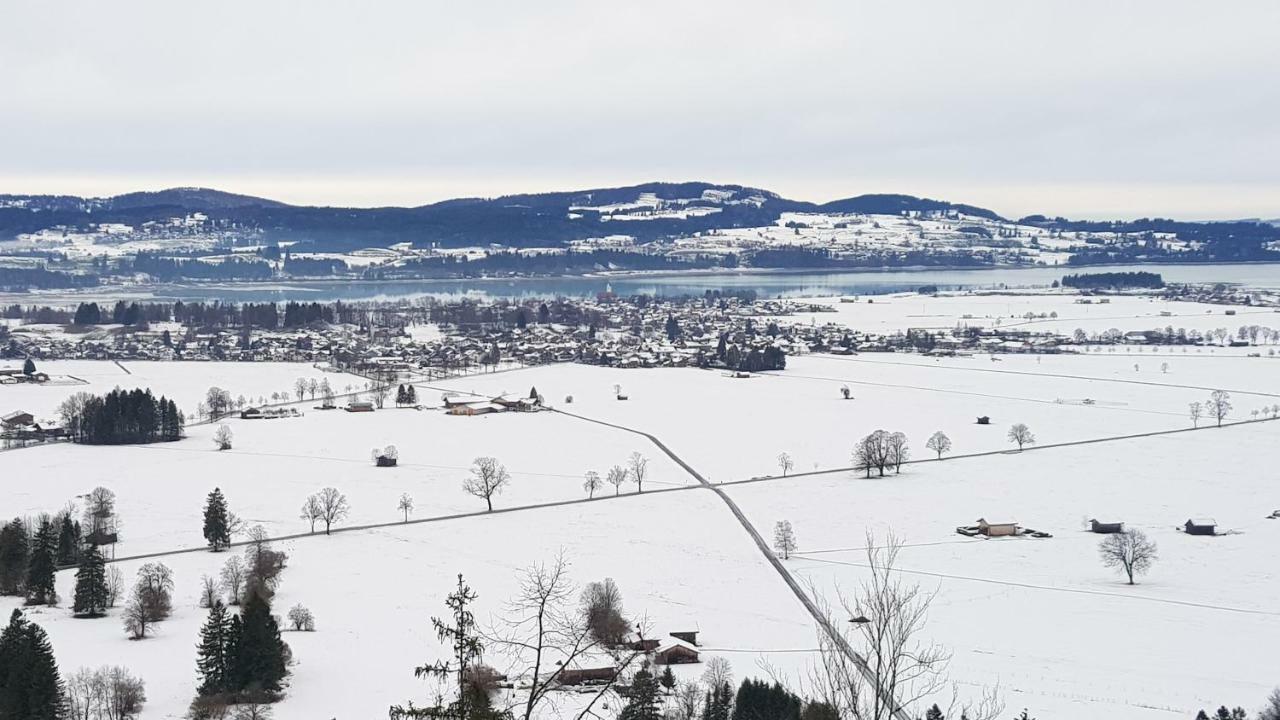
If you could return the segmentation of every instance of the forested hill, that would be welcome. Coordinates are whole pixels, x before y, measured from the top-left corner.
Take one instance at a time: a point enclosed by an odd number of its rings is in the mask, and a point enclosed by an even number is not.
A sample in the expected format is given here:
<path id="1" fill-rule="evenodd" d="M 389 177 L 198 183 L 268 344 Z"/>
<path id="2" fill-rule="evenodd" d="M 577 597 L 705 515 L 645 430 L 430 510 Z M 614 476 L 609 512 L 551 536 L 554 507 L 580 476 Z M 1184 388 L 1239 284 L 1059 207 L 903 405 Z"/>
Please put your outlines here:
<path id="1" fill-rule="evenodd" d="M 458 247 L 496 244 L 514 248 L 557 246 L 576 240 L 624 233 L 639 242 L 723 229 L 774 226 L 784 212 L 901 216 L 905 213 L 964 215 L 998 223 L 1009 222 L 990 209 L 900 194 L 868 194 L 820 204 L 784 198 L 766 189 L 700 182 L 668 183 L 655 182 L 632 186 L 485 198 L 461 198 L 415 207 L 356 208 L 295 206 L 268 199 L 201 188 L 179 188 L 102 198 L 38 195 L 0 195 L 0 240 L 57 226 L 86 231 L 106 222 L 137 227 L 195 213 L 204 214 L 212 227 L 233 231 L 255 231 L 265 240 L 289 240 L 315 251 L 341 251 L 406 243 L 419 247 Z M 1166 233 L 1199 245 L 1193 259 L 1256 259 L 1274 254 L 1273 245 L 1280 242 L 1280 228 L 1264 222 L 1205 223 L 1158 219 L 1113 222 L 1079 221 L 1035 215 L 1016 222 L 1049 230 L 1157 234 Z M 1103 246 L 1077 257 L 1078 262 L 1121 262 L 1150 254 L 1150 248 L 1140 244 L 1123 249 Z"/>
<path id="2" fill-rule="evenodd" d="M 58 226 L 85 229 L 94 224 L 117 223 L 134 226 L 196 212 L 235 227 L 259 229 L 280 239 L 309 241 L 315 247 L 336 250 L 409 242 L 419 246 L 437 244 L 443 247 L 494 244 L 516 247 L 557 245 L 572 240 L 624 232 L 642 241 L 721 228 L 754 227 L 774 224 L 783 212 L 819 212 L 899 215 L 903 212 L 949 210 L 998 219 L 991 210 L 904 195 L 867 195 L 821 204 L 790 200 L 763 189 L 688 181 L 684 183 L 650 183 L 634 186 L 485 198 L 460 198 L 417 207 L 356 208 L 293 206 L 276 201 L 200 188 L 183 188 L 99 198 L 39 195 L 0 195 L 0 239 Z"/>

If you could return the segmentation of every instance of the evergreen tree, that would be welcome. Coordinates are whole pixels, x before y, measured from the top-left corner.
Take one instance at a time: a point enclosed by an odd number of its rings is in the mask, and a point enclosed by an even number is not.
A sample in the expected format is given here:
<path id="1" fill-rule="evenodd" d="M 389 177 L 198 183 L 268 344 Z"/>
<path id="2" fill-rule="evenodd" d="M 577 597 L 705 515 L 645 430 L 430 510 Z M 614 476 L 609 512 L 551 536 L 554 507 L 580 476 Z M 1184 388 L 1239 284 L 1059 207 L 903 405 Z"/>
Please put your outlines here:
<path id="1" fill-rule="evenodd" d="M 945 720 L 945 716 L 938 705 L 934 703 L 928 710 L 925 716 L 925 720 Z"/>
<path id="2" fill-rule="evenodd" d="M 57 552 L 57 561 L 60 566 L 65 566 L 75 564 L 79 561 L 81 538 L 80 527 L 78 522 L 74 520 L 69 512 L 61 515 Z"/>
<path id="3" fill-rule="evenodd" d="M 235 684 L 234 690 L 253 693 L 264 692 L 273 696 L 282 689 L 283 682 L 288 673 L 286 663 L 286 646 L 281 638 L 278 626 L 265 599 L 256 593 L 251 595 L 242 609 L 239 636 L 233 654 L 235 666 L 229 666 L 228 674 Z"/>
<path id="4" fill-rule="evenodd" d="M 619 720 L 659 720 L 662 716 L 658 696 L 658 685 L 647 663 L 633 675 L 631 686 L 627 694 L 628 701 L 619 714 Z"/>
<path id="5" fill-rule="evenodd" d="M 670 665 L 667 665 L 659 679 L 660 685 L 667 691 L 673 690 L 676 684 L 676 679 Z"/>
<path id="6" fill-rule="evenodd" d="M 29 541 L 26 528 L 21 519 L 15 518 L 0 529 L 0 595 L 17 595 L 21 593 L 28 565 Z"/>
<path id="7" fill-rule="evenodd" d="M 208 617 L 200 632 L 200 642 L 197 647 L 197 669 L 200 680 L 198 691 L 200 695 L 220 694 L 227 689 L 230 632 L 231 622 L 223 604 L 219 600 L 210 607 Z"/>
<path id="8" fill-rule="evenodd" d="M 109 600 L 109 592 L 106 580 L 105 562 L 97 547 L 90 545 L 81 555 L 79 567 L 76 574 L 76 581 L 73 604 L 73 613 L 79 616 L 90 617 L 99 617 L 104 614 Z"/>
<path id="9" fill-rule="evenodd" d="M 53 605 L 57 603 L 56 580 L 57 531 L 49 518 L 45 517 L 41 521 L 39 527 L 33 537 L 25 584 L 28 603 Z"/>
<path id="10" fill-rule="evenodd" d="M 415 387 L 411 384 L 406 386 L 406 405 L 417 405 L 417 400 Z"/>
<path id="11" fill-rule="evenodd" d="M 729 720 L 732 710 L 734 694 L 731 686 L 726 682 L 718 687 L 714 687 L 707 692 L 703 705 L 702 720 Z"/>
<path id="12" fill-rule="evenodd" d="M 230 543 L 230 534 L 229 519 L 226 501 L 219 488 L 215 488 L 207 497 L 204 513 L 203 534 L 213 552 L 217 552 L 228 547 Z"/>
<path id="13" fill-rule="evenodd" d="M 30 376 L 36 372 L 36 366 L 33 360 L 28 357 L 24 363 L 23 370 L 23 374 Z"/>
<path id="14" fill-rule="evenodd" d="M 66 716 L 65 693 L 51 646 L 43 629 L 27 621 L 20 610 L 14 609 L 8 626 L 0 635 L 0 718 L 7 720 L 63 720 Z"/>
<path id="15" fill-rule="evenodd" d="M 762 681 L 747 679 L 742 682 L 737 693 L 731 716 L 732 720 L 800 720 L 801 704 L 800 699 L 776 683 L 772 685 Z"/>

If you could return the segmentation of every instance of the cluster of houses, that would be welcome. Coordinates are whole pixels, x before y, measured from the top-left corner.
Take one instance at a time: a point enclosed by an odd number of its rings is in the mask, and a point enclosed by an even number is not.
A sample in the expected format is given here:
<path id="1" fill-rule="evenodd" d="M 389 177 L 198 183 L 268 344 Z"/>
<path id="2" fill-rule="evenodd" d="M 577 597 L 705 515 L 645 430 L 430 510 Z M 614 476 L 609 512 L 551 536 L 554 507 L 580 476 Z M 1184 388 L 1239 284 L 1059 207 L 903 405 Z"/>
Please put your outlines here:
<path id="1" fill-rule="evenodd" d="M 627 644 L 627 649 L 644 654 L 653 665 L 695 664 L 701 662 L 697 631 L 673 632 L 663 638 L 647 638 L 635 640 Z M 619 671 L 617 665 L 612 663 L 603 663 L 597 666 L 576 666 L 559 668 L 554 671 L 556 680 L 561 686 L 587 685 L 606 683 L 614 680 Z"/>
<path id="2" fill-rule="evenodd" d="M 0 439 L 6 446 L 23 445 L 30 443 L 41 442 L 60 439 L 66 436 L 65 430 L 58 421 L 48 420 L 37 420 L 32 413 L 22 410 L 15 410 L 0 416 Z"/>

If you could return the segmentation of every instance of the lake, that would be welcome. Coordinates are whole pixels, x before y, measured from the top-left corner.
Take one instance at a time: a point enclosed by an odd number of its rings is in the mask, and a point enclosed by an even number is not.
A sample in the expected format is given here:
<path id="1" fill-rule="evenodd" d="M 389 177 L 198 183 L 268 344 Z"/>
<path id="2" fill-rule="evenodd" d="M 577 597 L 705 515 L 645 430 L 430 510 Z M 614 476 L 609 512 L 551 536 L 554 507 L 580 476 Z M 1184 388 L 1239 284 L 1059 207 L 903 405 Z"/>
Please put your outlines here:
<path id="1" fill-rule="evenodd" d="M 879 294 L 914 290 L 923 285 L 935 285 L 944 290 L 1043 287 L 1069 273 L 1116 271 L 1147 271 L 1161 274 L 1167 282 L 1220 283 L 1280 289 L 1280 264 L 1249 263 L 1243 264 L 1145 265 L 971 269 L 819 272 L 764 271 L 542 278 L 373 281 L 294 281 L 160 285 L 97 289 L 84 293 L 57 293 L 4 297 L 4 302 L 72 303 L 80 300 L 131 297 L 191 301 L 278 302 L 291 301 L 347 301 L 392 300 L 427 296 L 447 298 L 466 296 L 497 298 L 592 297 L 608 288 L 621 295 L 701 295 L 708 290 L 754 291 L 762 298 Z"/>
<path id="2" fill-rule="evenodd" d="M 331 282 L 249 283 L 155 288 L 157 297 L 251 301 L 312 300 L 316 301 L 394 299 L 422 296 L 451 297 L 466 295 L 519 298 L 542 297 L 591 297 L 609 288 L 621 295 L 701 295 L 707 290 L 754 290 L 760 297 L 792 297 L 892 293 L 913 290 L 923 285 L 936 285 L 943 289 L 978 289 L 1047 286 L 1067 273 L 1144 270 L 1161 274 L 1167 282 L 1228 283 L 1259 287 L 1280 288 L 1280 264 L 1218 264 L 1214 265 L 1136 265 L 1081 268 L 1015 268 L 947 270 L 826 272 L 745 272 L 545 278 Z"/>

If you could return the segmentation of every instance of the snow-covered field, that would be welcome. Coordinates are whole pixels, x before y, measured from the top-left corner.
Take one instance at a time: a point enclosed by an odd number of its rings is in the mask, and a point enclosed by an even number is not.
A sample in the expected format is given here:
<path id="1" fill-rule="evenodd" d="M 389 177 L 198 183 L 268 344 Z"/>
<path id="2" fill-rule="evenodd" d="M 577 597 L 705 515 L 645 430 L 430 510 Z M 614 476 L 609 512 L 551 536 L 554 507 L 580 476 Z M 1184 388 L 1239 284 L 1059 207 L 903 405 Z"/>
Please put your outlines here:
<path id="1" fill-rule="evenodd" d="M 1109 296 L 1106 304 L 1093 297 L 1090 304 L 1079 303 L 1080 296 L 1070 291 L 1057 293 L 1039 292 L 990 294 L 972 293 L 945 294 L 935 297 L 904 293 L 853 298 L 819 298 L 808 301 L 833 307 L 837 313 L 801 313 L 792 317 L 803 322 L 834 322 L 868 332 L 885 333 L 910 329 L 948 329 L 958 327 L 1010 327 L 1069 335 L 1079 327 L 1091 334 L 1115 328 L 1125 332 L 1172 328 L 1205 331 L 1224 327 L 1233 334 L 1241 325 L 1257 325 L 1280 330 L 1280 315 L 1275 308 L 1228 306 L 1194 302 L 1170 301 L 1144 296 Z M 1028 320 L 1027 313 L 1037 316 Z"/>
<path id="2" fill-rule="evenodd" d="M 656 634 L 697 628 L 704 645 L 726 648 L 739 676 L 756 671 L 759 653 L 738 650 L 812 648 L 814 633 L 805 612 L 718 500 L 704 489 L 667 495 L 635 496 L 621 500 L 282 542 L 290 557 L 274 605 L 281 614 L 295 603 L 304 603 L 317 617 L 317 633 L 284 633 L 296 660 L 287 699 L 276 707 L 275 720 L 352 719 L 385 717 L 389 704 L 429 701 L 433 686 L 413 678 L 413 667 L 436 660 L 442 653 L 428 618 L 445 614 L 444 599 L 461 572 L 478 595 L 477 620 L 485 625 L 516 592 L 520 572 L 534 563 L 552 561 L 560 551 L 571 564 L 571 577 L 579 584 L 611 577 L 619 584 L 628 612 L 647 619 Z M 159 626 L 155 638 L 129 642 L 116 615 L 96 620 L 73 619 L 65 608 L 29 610 L 30 617 L 48 630 L 63 670 L 109 662 L 128 666 L 147 682 L 148 701 L 142 720 L 182 717 L 196 689 L 195 642 L 206 613 L 196 606 L 200 575 L 215 574 L 228 555 L 203 552 L 166 558 L 177 581 L 174 617 Z M 66 571 L 59 576 L 59 593 L 70 598 L 74 578 Z M 122 570 L 131 578 L 140 562 L 122 562 Z M 7 613 L 15 599 L 0 597 L 0 609 Z M 796 653 L 778 653 L 779 661 L 793 661 Z M 699 665 L 676 669 L 696 676 Z M 501 669 L 501 656 L 485 658 Z"/>
<path id="3" fill-rule="evenodd" d="M 460 571 L 479 593 L 482 621 L 514 593 L 520 569 L 564 551 L 578 583 L 614 577 L 632 614 L 646 615 L 657 633 L 699 628 L 707 654 L 729 657 L 738 678 L 761 674 L 764 662 L 794 679 L 814 657 L 814 624 L 721 500 L 632 428 L 653 434 L 713 483 L 778 474 L 777 453 L 790 452 L 797 472 L 846 467 L 855 440 L 878 428 L 906 432 L 915 458 L 926 459 L 925 439 L 936 429 L 949 433 L 957 455 L 998 451 L 989 455 L 909 464 L 900 476 L 868 480 L 848 471 L 723 486 L 765 537 L 778 519 L 795 526 L 801 553 L 785 566 L 826 593 L 855 587 L 862 574 L 864 531 L 894 531 L 908 543 L 899 560 L 906 577 L 937 591 L 927 636 L 952 650 L 951 678 L 964 695 L 998 684 L 1011 715 L 1025 706 L 1040 720 L 1098 717 L 1176 720 L 1222 704 L 1256 707 L 1277 680 L 1267 649 L 1280 644 L 1280 576 L 1274 566 L 1280 523 L 1263 517 L 1280 506 L 1271 467 L 1280 421 L 1014 453 L 1005 436 L 1010 424 L 1027 423 L 1042 446 L 1190 427 L 1186 406 L 1219 387 L 1231 391 L 1235 420 L 1280 402 L 1280 359 L 1229 352 L 1132 352 L 936 359 L 904 354 L 792 357 L 786 371 L 741 380 L 694 369 L 625 370 L 562 364 L 418 385 L 419 397 L 432 403 L 445 390 L 490 394 L 536 388 L 558 409 L 617 427 L 551 412 L 456 418 L 435 410 L 384 409 L 367 415 L 307 410 L 303 418 L 230 422 L 233 450 L 214 451 L 211 425 L 193 427 L 183 442 L 142 447 L 47 446 L 0 452 L 0 514 L 6 517 L 56 510 L 98 484 L 114 489 L 124 523 L 117 557 L 201 546 L 200 512 L 206 492 L 220 485 L 235 513 L 279 536 L 307 531 L 297 509 L 305 495 L 330 484 L 349 495 L 352 525 L 390 523 L 384 527 L 282 540 L 290 556 L 275 611 L 303 602 L 316 613 L 317 634 L 287 633 L 296 661 L 288 697 L 276 707 L 276 720 L 383 717 L 389 704 L 429 697 L 411 669 L 442 654 L 428 626 Z M 146 719 L 182 717 L 195 689 L 194 645 L 204 615 L 195 602 L 201 574 L 214 574 L 227 555 L 198 551 L 164 557 L 177 576 L 176 612 L 151 640 L 129 642 L 117 618 L 73 621 L 66 607 L 28 610 L 49 632 L 63 671 L 109 662 L 127 665 L 147 681 Z M 0 387 L 0 407 L 49 412 L 69 392 L 149 385 L 192 408 L 210 384 L 248 395 L 289 390 L 295 377 L 323 374 L 297 364 L 125 363 L 132 377 L 110 363 L 45 363 L 41 370 L 84 377 L 88 386 Z M 1141 528 L 1160 544 L 1160 560 L 1133 588 L 1097 561 L 1097 537 L 1080 530 L 1089 516 Z M 501 513 L 398 525 L 397 497 L 412 494 L 415 520 L 482 511 L 485 504 L 460 489 L 473 457 L 498 457 L 512 472 L 511 486 L 494 500 Z M 582 473 L 624 463 L 634 450 L 651 460 L 645 495 L 524 509 L 520 507 L 583 498 Z M 981 518 L 1019 521 L 1054 538 L 974 540 L 953 532 Z M 1192 538 L 1173 529 L 1192 515 L 1215 517 L 1226 536 Z M 369 450 L 391 444 L 400 448 L 399 468 L 374 468 Z M 73 573 L 62 572 L 58 589 L 69 599 Z M 947 306 L 947 327 L 969 310 Z M 120 563 L 130 577 L 140 560 Z M 613 398 L 618 383 L 630 399 Z"/>
<path id="4" fill-rule="evenodd" d="M 784 450 L 793 457 L 796 471 L 848 467 L 853 443 L 875 429 L 906 432 L 917 456 L 925 455 L 924 442 L 937 429 L 948 433 L 958 454 L 1010 449 L 1005 433 L 1014 422 L 1028 424 L 1040 443 L 1056 443 L 1186 427 L 1188 403 L 1206 400 L 1210 388 L 1223 387 L 1236 391 L 1235 402 L 1242 412 L 1278 403 L 1280 395 L 1280 359 L 1235 357 L 1184 359 L 1101 355 L 1005 356 L 996 364 L 986 357 L 935 359 L 896 354 L 864 354 L 857 357 L 813 356 L 789 358 L 787 370 L 746 379 L 729 378 L 718 372 L 689 369 L 630 370 L 562 365 L 529 369 L 519 373 L 561 409 L 654 433 L 714 482 L 778 473 L 776 458 Z M 511 376 L 476 376 L 450 385 L 459 389 L 499 392 Z M 630 399 L 618 402 L 612 395 L 613 384 L 620 384 Z M 839 389 L 847 383 L 855 399 L 843 401 Z M 989 427 L 975 424 L 979 414 L 992 418 Z M 567 406 L 561 401 L 571 393 L 575 401 Z M 1162 374 L 1159 364 L 1168 361 L 1170 370 Z"/>
<path id="5" fill-rule="evenodd" d="M 650 459 L 645 489 L 683 486 L 692 480 L 640 436 L 550 413 L 457 417 L 434 411 L 389 408 L 372 413 L 310 411 L 301 418 L 226 421 L 234 435 L 232 451 L 217 451 L 212 441 L 214 425 L 193 427 L 184 441 L 142 446 L 97 447 L 61 444 L 0 453 L 0 476 L 41 476 L 42 483 L 10 486 L 0 507 L 5 517 L 55 511 L 101 484 L 115 491 L 124 526 L 115 553 L 122 556 L 204 545 L 199 516 L 208 491 L 220 486 L 232 511 L 250 523 L 263 525 L 273 536 L 309 531 L 309 524 L 297 516 L 304 497 L 329 485 L 346 493 L 352 506 L 346 525 L 392 522 L 403 518 L 396 505 L 402 492 L 415 499 L 414 519 L 485 510 L 485 501 L 466 494 L 461 487 L 476 456 L 494 456 L 507 467 L 512 477 L 509 487 L 493 499 L 495 509 L 581 498 L 584 472 L 592 468 L 604 475 L 611 465 L 625 465 L 631 452 L 639 451 Z M 371 450 L 394 444 L 401 454 L 397 468 L 376 468 L 371 460 Z M 628 482 L 621 492 L 635 492 L 635 485 Z M 608 484 L 600 494 L 615 493 Z"/>
<path id="6" fill-rule="evenodd" d="M 269 399 L 272 392 L 287 393 L 292 399 L 294 383 L 299 378 L 328 379 L 335 391 L 341 393 L 349 383 L 354 390 L 365 386 L 365 380 L 356 376 L 322 371 L 307 363 L 264 362 L 258 363 L 129 361 L 58 360 L 38 362 L 37 369 L 50 375 L 51 383 L 0 385 L 0 414 L 23 409 L 38 418 L 54 418 L 57 406 L 66 398 L 77 392 L 105 393 L 117 387 L 125 389 L 150 388 L 155 395 L 164 395 L 174 400 L 190 420 L 194 418 L 197 405 L 203 400 L 208 389 L 215 385 L 227 390 L 235 397 L 242 395 L 255 402 L 260 395 Z M 21 361 L 2 361 L 0 367 L 21 367 Z"/>
<path id="7" fill-rule="evenodd" d="M 1276 684 L 1275 665 L 1263 656 L 1280 642 L 1280 573 L 1275 560 L 1280 541 L 1280 520 L 1264 519 L 1280 502 L 1267 457 L 1280 437 L 1280 423 L 1271 422 L 1135 440 L 913 465 L 899 476 L 867 480 L 845 474 L 795 478 L 732 487 L 728 491 L 757 527 L 768 528 L 782 518 L 793 523 L 801 551 L 788 564 L 792 571 L 833 595 L 835 586 L 852 591 L 863 574 L 865 533 L 872 530 L 881 541 L 890 529 L 906 543 L 897 565 L 911 579 L 938 593 L 929 620 L 930 636 L 953 651 L 952 677 L 964 686 L 998 683 L 1011 709 L 1029 708 L 1039 718 L 1184 718 L 1222 703 L 1255 706 Z M 1084 531 L 1084 519 L 1096 518 L 1141 529 L 1159 544 L 1159 561 L 1133 588 L 1097 559 L 1098 536 Z M 1014 522 L 1055 535 L 1049 539 L 1014 538 L 970 539 L 953 532 L 981 518 Z M 1225 537 L 1194 537 L 1174 529 L 1192 516 L 1215 517 Z"/>

